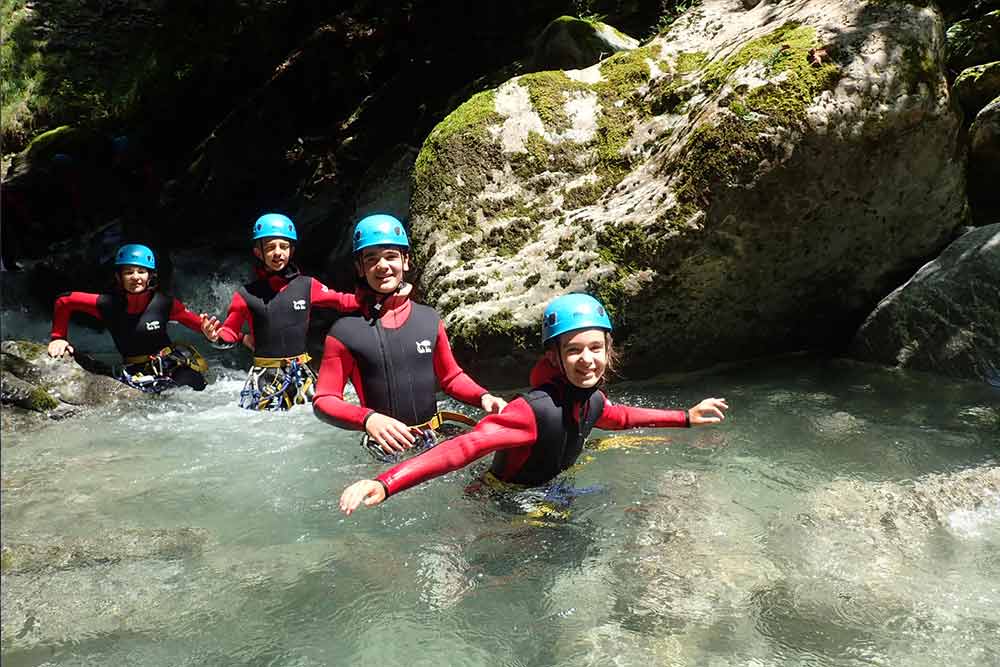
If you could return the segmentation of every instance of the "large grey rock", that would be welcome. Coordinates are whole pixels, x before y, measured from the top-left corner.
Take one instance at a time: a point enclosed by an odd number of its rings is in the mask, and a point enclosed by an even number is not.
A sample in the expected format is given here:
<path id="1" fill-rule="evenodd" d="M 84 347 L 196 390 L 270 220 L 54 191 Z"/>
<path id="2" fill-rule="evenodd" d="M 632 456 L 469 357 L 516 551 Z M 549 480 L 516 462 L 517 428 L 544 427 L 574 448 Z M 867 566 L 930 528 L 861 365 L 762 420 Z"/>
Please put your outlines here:
<path id="1" fill-rule="evenodd" d="M 411 210 L 414 236 L 426 259 L 423 281 L 429 301 L 441 310 L 453 335 L 478 350 L 477 359 L 531 353 L 544 303 L 565 291 L 588 290 L 606 302 L 628 347 L 628 368 L 639 374 L 836 343 L 851 336 L 840 322 L 861 319 L 875 301 L 893 288 L 893 276 L 913 268 L 947 243 L 966 210 L 963 164 L 957 142 L 961 119 L 951 101 L 943 70 L 942 19 L 933 6 L 840 0 L 764 2 L 747 11 L 737 0 L 711 0 L 678 20 L 666 34 L 584 70 L 531 73 L 474 96 L 433 129 L 416 160 Z"/>
<path id="2" fill-rule="evenodd" d="M 640 44 L 637 40 L 602 22 L 589 20 L 568 16 L 562 16 L 552 21 L 536 39 L 533 57 L 533 69 L 538 70 L 561 69 L 574 69 L 590 66 L 617 52 L 636 48 Z"/>
<path id="3" fill-rule="evenodd" d="M 1000 384 L 1000 223 L 971 230 L 955 241 L 936 259 L 922 267 L 910 280 L 887 296 L 861 326 L 850 348 L 851 356 L 863 360 L 966 378 L 980 378 Z"/>

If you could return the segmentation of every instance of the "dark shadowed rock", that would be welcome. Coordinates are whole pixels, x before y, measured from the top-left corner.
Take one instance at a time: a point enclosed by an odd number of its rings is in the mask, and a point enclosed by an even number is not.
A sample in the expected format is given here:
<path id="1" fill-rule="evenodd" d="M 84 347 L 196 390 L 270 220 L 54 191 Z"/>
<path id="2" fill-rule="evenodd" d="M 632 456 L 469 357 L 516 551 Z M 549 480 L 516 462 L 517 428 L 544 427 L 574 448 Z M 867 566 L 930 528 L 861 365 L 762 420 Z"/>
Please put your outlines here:
<path id="1" fill-rule="evenodd" d="M 997 97 L 984 107 L 977 115 L 969 130 L 970 147 L 969 152 L 969 198 L 977 224 L 989 224 L 1000 221 L 1000 188 L 997 184 L 1000 179 L 1000 97 Z"/>
<path id="2" fill-rule="evenodd" d="M 883 300 L 860 328 L 850 348 L 851 356 L 862 360 L 968 378 L 983 379 L 1000 383 L 1000 223 L 971 230 L 956 240 L 936 259 L 922 267 L 911 279 Z"/>
<path id="3" fill-rule="evenodd" d="M 590 66 L 619 51 L 635 49 L 640 42 L 609 25 L 599 21 L 592 21 L 563 15 L 551 22 L 536 39 L 533 56 L 533 70 L 566 69 L 576 69 Z"/>

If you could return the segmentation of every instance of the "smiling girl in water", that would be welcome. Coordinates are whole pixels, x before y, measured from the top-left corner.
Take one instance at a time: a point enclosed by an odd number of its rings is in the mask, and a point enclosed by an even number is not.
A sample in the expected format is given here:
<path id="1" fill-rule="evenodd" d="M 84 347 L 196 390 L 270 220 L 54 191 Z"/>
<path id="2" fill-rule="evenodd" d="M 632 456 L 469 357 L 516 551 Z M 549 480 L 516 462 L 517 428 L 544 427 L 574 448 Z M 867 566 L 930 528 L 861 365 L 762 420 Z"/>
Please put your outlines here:
<path id="1" fill-rule="evenodd" d="M 600 302 L 586 294 L 569 294 L 554 299 L 545 310 L 542 327 L 544 355 L 531 372 L 531 391 L 506 406 L 502 413 L 487 416 L 472 431 L 445 442 L 419 456 L 400 463 L 372 480 L 361 480 L 346 488 L 340 499 L 340 509 L 348 515 L 362 503 L 374 507 L 390 496 L 427 480 L 465 466 L 491 452 L 496 452 L 489 473 L 503 482 L 533 487 L 547 482 L 575 463 L 592 428 L 619 430 L 641 427 L 686 427 L 721 423 L 728 406 L 725 399 L 707 398 L 686 411 L 637 408 L 612 404 L 601 390 L 606 371 L 613 366 L 615 355 L 612 344 L 610 319 Z"/>

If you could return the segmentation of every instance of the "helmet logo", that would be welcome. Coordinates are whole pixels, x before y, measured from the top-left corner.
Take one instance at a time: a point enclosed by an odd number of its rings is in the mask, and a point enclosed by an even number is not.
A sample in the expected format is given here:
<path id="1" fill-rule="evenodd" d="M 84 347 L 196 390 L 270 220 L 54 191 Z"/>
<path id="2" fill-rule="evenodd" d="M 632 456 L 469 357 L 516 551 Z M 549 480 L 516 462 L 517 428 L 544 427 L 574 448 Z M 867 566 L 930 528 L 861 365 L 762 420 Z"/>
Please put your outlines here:
<path id="1" fill-rule="evenodd" d="M 400 236 L 401 235 L 401 231 L 399 227 L 395 227 L 393 231 L 396 236 Z"/>

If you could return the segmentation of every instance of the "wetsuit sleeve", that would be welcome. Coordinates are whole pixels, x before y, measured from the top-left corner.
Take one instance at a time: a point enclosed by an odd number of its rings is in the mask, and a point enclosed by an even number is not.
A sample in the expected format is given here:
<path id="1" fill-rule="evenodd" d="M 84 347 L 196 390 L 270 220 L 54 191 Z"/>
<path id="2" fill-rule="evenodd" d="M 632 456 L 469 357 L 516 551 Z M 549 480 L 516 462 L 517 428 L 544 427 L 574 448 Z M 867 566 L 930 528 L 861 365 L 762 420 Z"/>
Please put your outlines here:
<path id="1" fill-rule="evenodd" d="M 343 312 L 350 312 L 357 311 L 360 307 L 357 297 L 353 294 L 339 292 L 331 289 L 315 278 L 311 278 L 310 301 L 311 307 L 328 308 L 337 310 Z"/>
<path id="2" fill-rule="evenodd" d="M 182 302 L 175 298 L 173 301 L 169 317 L 170 320 L 177 322 L 196 332 L 201 333 L 201 319 L 199 315 L 186 308 Z"/>
<path id="3" fill-rule="evenodd" d="M 219 339 L 225 343 L 230 344 L 236 343 L 242 341 L 242 328 L 249 315 L 249 310 L 245 301 L 238 291 L 233 296 L 226 318 L 219 332 Z"/>
<path id="4" fill-rule="evenodd" d="M 323 358 L 318 377 L 313 403 L 314 414 L 322 420 L 340 428 L 355 430 L 364 430 L 365 420 L 375 410 L 365 407 L 351 404 L 344 400 L 343 392 L 347 379 L 351 378 L 361 396 L 361 390 L 358 386 L 359 380 L 355 372 L 356 366 L 354 358 L 340 340 L 327 335 L 325 343 Z"/>
<path id="5" fill-rule="evenodd" d="M 472 431 L 446 441 L 420 455 L 402 462 L 380 475 L 377 479 L 385 485 L 388 494 L 394 494 L 433 478 L 461 468 L 488 454 L 499 450 L 532 445 L 537 439 L 537 429 L 533 412 L 528 404 L 522 398 L 509 403 L 502 413 L 489 415 L 479 422 Z"/>
<path id="6" fill-rule="evenodd" d="M 53 322 L 50 337 L 54 340 L 67 338 L 70 318 L 73 312 L 83 312 L 99 319 L 103 319 L 98 308 L 98 294 L 71 292 L 62 295 L 57 298 L 54 305 Z"/>
<path id="7" fill-rule="evenodd" d="M 686 410 L 670 410 L 652 409 L 615 405 L 606 399 L 601 418 L 596 422 L 596 427 L 607 430 L 620 430 L 643 427 L 690 427 L 688 414 Z"/>
<path id="8" fill-rule="evenodd" d="M 443 390 L 452 397 L 467 404 L 480 408 L 482 396 L 488 392 L 471 378 L 458 364 L 454 357 L 444 326 L 443 321 L 439 321 L 438 334 L 433 357 L 433 362 L 435 374 Z"/>

